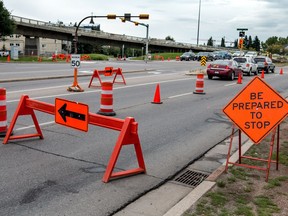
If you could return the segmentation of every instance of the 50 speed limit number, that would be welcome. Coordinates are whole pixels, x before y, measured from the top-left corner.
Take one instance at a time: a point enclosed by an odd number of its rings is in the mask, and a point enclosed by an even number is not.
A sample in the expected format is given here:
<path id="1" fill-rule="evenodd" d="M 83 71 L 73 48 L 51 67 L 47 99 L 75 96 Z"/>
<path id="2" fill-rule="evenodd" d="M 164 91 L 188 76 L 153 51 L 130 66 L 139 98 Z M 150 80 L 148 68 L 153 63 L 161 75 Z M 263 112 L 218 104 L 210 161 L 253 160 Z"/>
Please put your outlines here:
<path id="1" fill-rule="evenodd" d="M 81 60 L 80 55 L 76 54 L 72 54 L 74 55 L 71 55 L 71 67 L 75 68 L 79 68 L 81 64 Z"/>

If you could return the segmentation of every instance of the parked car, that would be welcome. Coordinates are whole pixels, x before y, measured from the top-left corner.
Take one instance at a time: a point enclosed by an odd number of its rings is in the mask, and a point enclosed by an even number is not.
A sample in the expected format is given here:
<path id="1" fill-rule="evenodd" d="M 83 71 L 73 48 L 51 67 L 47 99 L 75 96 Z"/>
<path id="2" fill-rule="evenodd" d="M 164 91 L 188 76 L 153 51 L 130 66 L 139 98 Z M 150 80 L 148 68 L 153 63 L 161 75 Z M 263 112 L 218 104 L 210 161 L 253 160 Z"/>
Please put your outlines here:
<path id="1" fill-rule="evenodd" d="M 183 53 L 180 57 L 180 61 L 186 60 L 185 61 L 195 60 L 196 57 L 195 53 L 191 52 L 187 52 Z"/>
<path id="2" fill-rule="evenodd" d="M 211 52 L 200 52 L 196 54 L 196 60 L 200 61 L 202 57 L 202 56 L 206 56 L 206 61 L 213 61 L 214 60 L 213 56 Z"/>
<path id="3" fill-rule="evenodd" d="M 241 68 L 244 74 L 248 74 L 246 75 L 250 76 L 254 73 L 256 76 L 258 72 L 257 67 L 257 65 L 253 58 L 249 57 L 234 57 L 233 60 L 235 60 L 240 66 L 241 64 Z"/>
<path id="4" fill-rule="evenodd" d="M 235 51 L 232 56 L 233 57 L 240 57 L 245 55 L 245 52 L 241 51 Z"/>
<path id="5" fill-rule="evenodd" d="M 206 72 L 207 72 L 208 78 L 209 79 L 213 79 L 213 77 L 228 78 L 226 79 L 234 80 L 236 76 L 237 78 L 240 72 L 241 73 L 243 72 L 240 65 L 235 61 L 231 59 L 232 60 L 217 60 L 208 65 Z"/>
<path id="6" fill-rule="evenodd" d="M 214 60 L 221 59 L 232 59 L 232 54 L 226 51 L 215 51 L 214 50 L 213 55 Z"/>
<path id="7" fill-rule="evenodd" d="M 254 58 L 258 55 L 256 51 L 248 51 L 245 55 L 245 57 L 250 57 Z"/>
<path id="8" fill-rule="evenodd" d="M 254 59 L 257 64 L 257 67 L 258 73 L 262 71 L 263 69 L 265 73 L 269 73 L 270 70 L 273 74 L 275 70 L 275 65 L 269 57 L 263 56 L 258 56 L 255 58 Z"/>

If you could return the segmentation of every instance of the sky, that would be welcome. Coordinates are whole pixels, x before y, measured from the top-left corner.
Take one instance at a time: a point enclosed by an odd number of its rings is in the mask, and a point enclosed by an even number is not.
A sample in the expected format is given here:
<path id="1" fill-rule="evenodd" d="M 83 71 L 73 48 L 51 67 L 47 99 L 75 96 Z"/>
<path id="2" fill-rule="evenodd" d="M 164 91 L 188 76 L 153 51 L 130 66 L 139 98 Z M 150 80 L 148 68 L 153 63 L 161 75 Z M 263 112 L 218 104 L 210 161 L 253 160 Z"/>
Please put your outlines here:
<path id="1" fill-rule="evenodd" d="M 251 36 L 253 40 L 257 36 L 260 40 L 265 42 L 268 38 L 274 36 L 286 38 L 288 35 L 287 26 L 288 15 L 287 11 L 288 5 L 288 0 L 172 0 L 93 0 L 78 1 L 74 0 L 22 0 L 2 0 L 6 9 L 13 15 L 41 21 L 56 23 L 60 21 L 67 25 L 71 23 L 79 22 L 84 18 L 91 15 L 98 16 L 105 16 L 109 14 L 115 14 L 119 16 L 129 13 L 134 16 L 141 14 L 149 14 L 149 20 L 141 20 L 133 18 L 134 21 L 138 21 L 145 24 L 149 24 L 149 38 L 165 39 L 168 35 L 178 42 L 196 44 L 198 39 L 199 44 L 206 44 L 211 36 L 215 44 L 220 44 L 222 38 L 225 38 L 226 46 L 232 44 L 239 36 L 238 28 L 247 28 L 246 35 Z M 95 24 L 99 24 L 102 31 L 110 33 L 130 35 L 145 38 L 147 28 L 140 25 L 136 26 L 132 23 L 127 22 L 123 23 L 120 19 L 114 20 L 109 20 L 102 18 L 94 19 Z M 83 21 L 84 26 L 89 24 L 90 19 Z M 199 8 L 200 4 L 200 18 L 199 17 Z M 199 32 L 198 29 L 198 20 L 199 22 Z"/>

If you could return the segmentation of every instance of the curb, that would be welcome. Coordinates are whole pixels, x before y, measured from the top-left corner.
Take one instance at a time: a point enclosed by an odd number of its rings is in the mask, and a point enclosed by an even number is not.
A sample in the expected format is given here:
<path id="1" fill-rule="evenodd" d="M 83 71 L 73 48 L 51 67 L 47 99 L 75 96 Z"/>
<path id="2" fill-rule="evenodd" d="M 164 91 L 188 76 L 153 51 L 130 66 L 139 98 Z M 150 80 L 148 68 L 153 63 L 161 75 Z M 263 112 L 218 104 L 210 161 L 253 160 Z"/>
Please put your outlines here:
<path id="1" fill-rule="evenodd" d="M 219 176 L 223 174 L 225 171 L 226 162 L 225 162 L 219 167 L 211 174 L 199 185 L 194 189 L 185 197 L 181 200 L 162 216 L 181 216 L 192 206 L 204 195 L 211 189 L 214 187 Z M 254 143 L 249 139 L 242 145 L 241 150 L 241 154 L 244 155 L 250 148 Z M 233 162 L 237 162 L 238 160 L 239 151 L 237 149 L 230 158 L 229 161 Z M 231 166 L 233 165 L 228 165 Z"/>

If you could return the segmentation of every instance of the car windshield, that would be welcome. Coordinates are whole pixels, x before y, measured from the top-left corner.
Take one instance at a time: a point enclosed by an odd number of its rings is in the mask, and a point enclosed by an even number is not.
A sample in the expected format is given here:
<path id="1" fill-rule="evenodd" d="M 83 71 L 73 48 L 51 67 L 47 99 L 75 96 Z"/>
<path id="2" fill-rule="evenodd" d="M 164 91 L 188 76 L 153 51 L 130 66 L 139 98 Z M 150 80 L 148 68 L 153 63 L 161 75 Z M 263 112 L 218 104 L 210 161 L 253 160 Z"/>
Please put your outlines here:
<path id="1" fill-rule="evenodd" d="M 239 63 L 245 63 L 246 62 L 246 58 L 234 58 L 235 61 Z"/>
<path id="2" fill-rule="evenodd" d="M 214 64 L 223 65 L 229 65 L 230 63 L 230 61 L 228 60 L 218 60 L 214 61 Z"/>
<path id="3" fill-rule="evenodd" d="M 265 58 L 255 58 L 255 60 L 254 58 L 255 62 L 265 62 Z"/>

